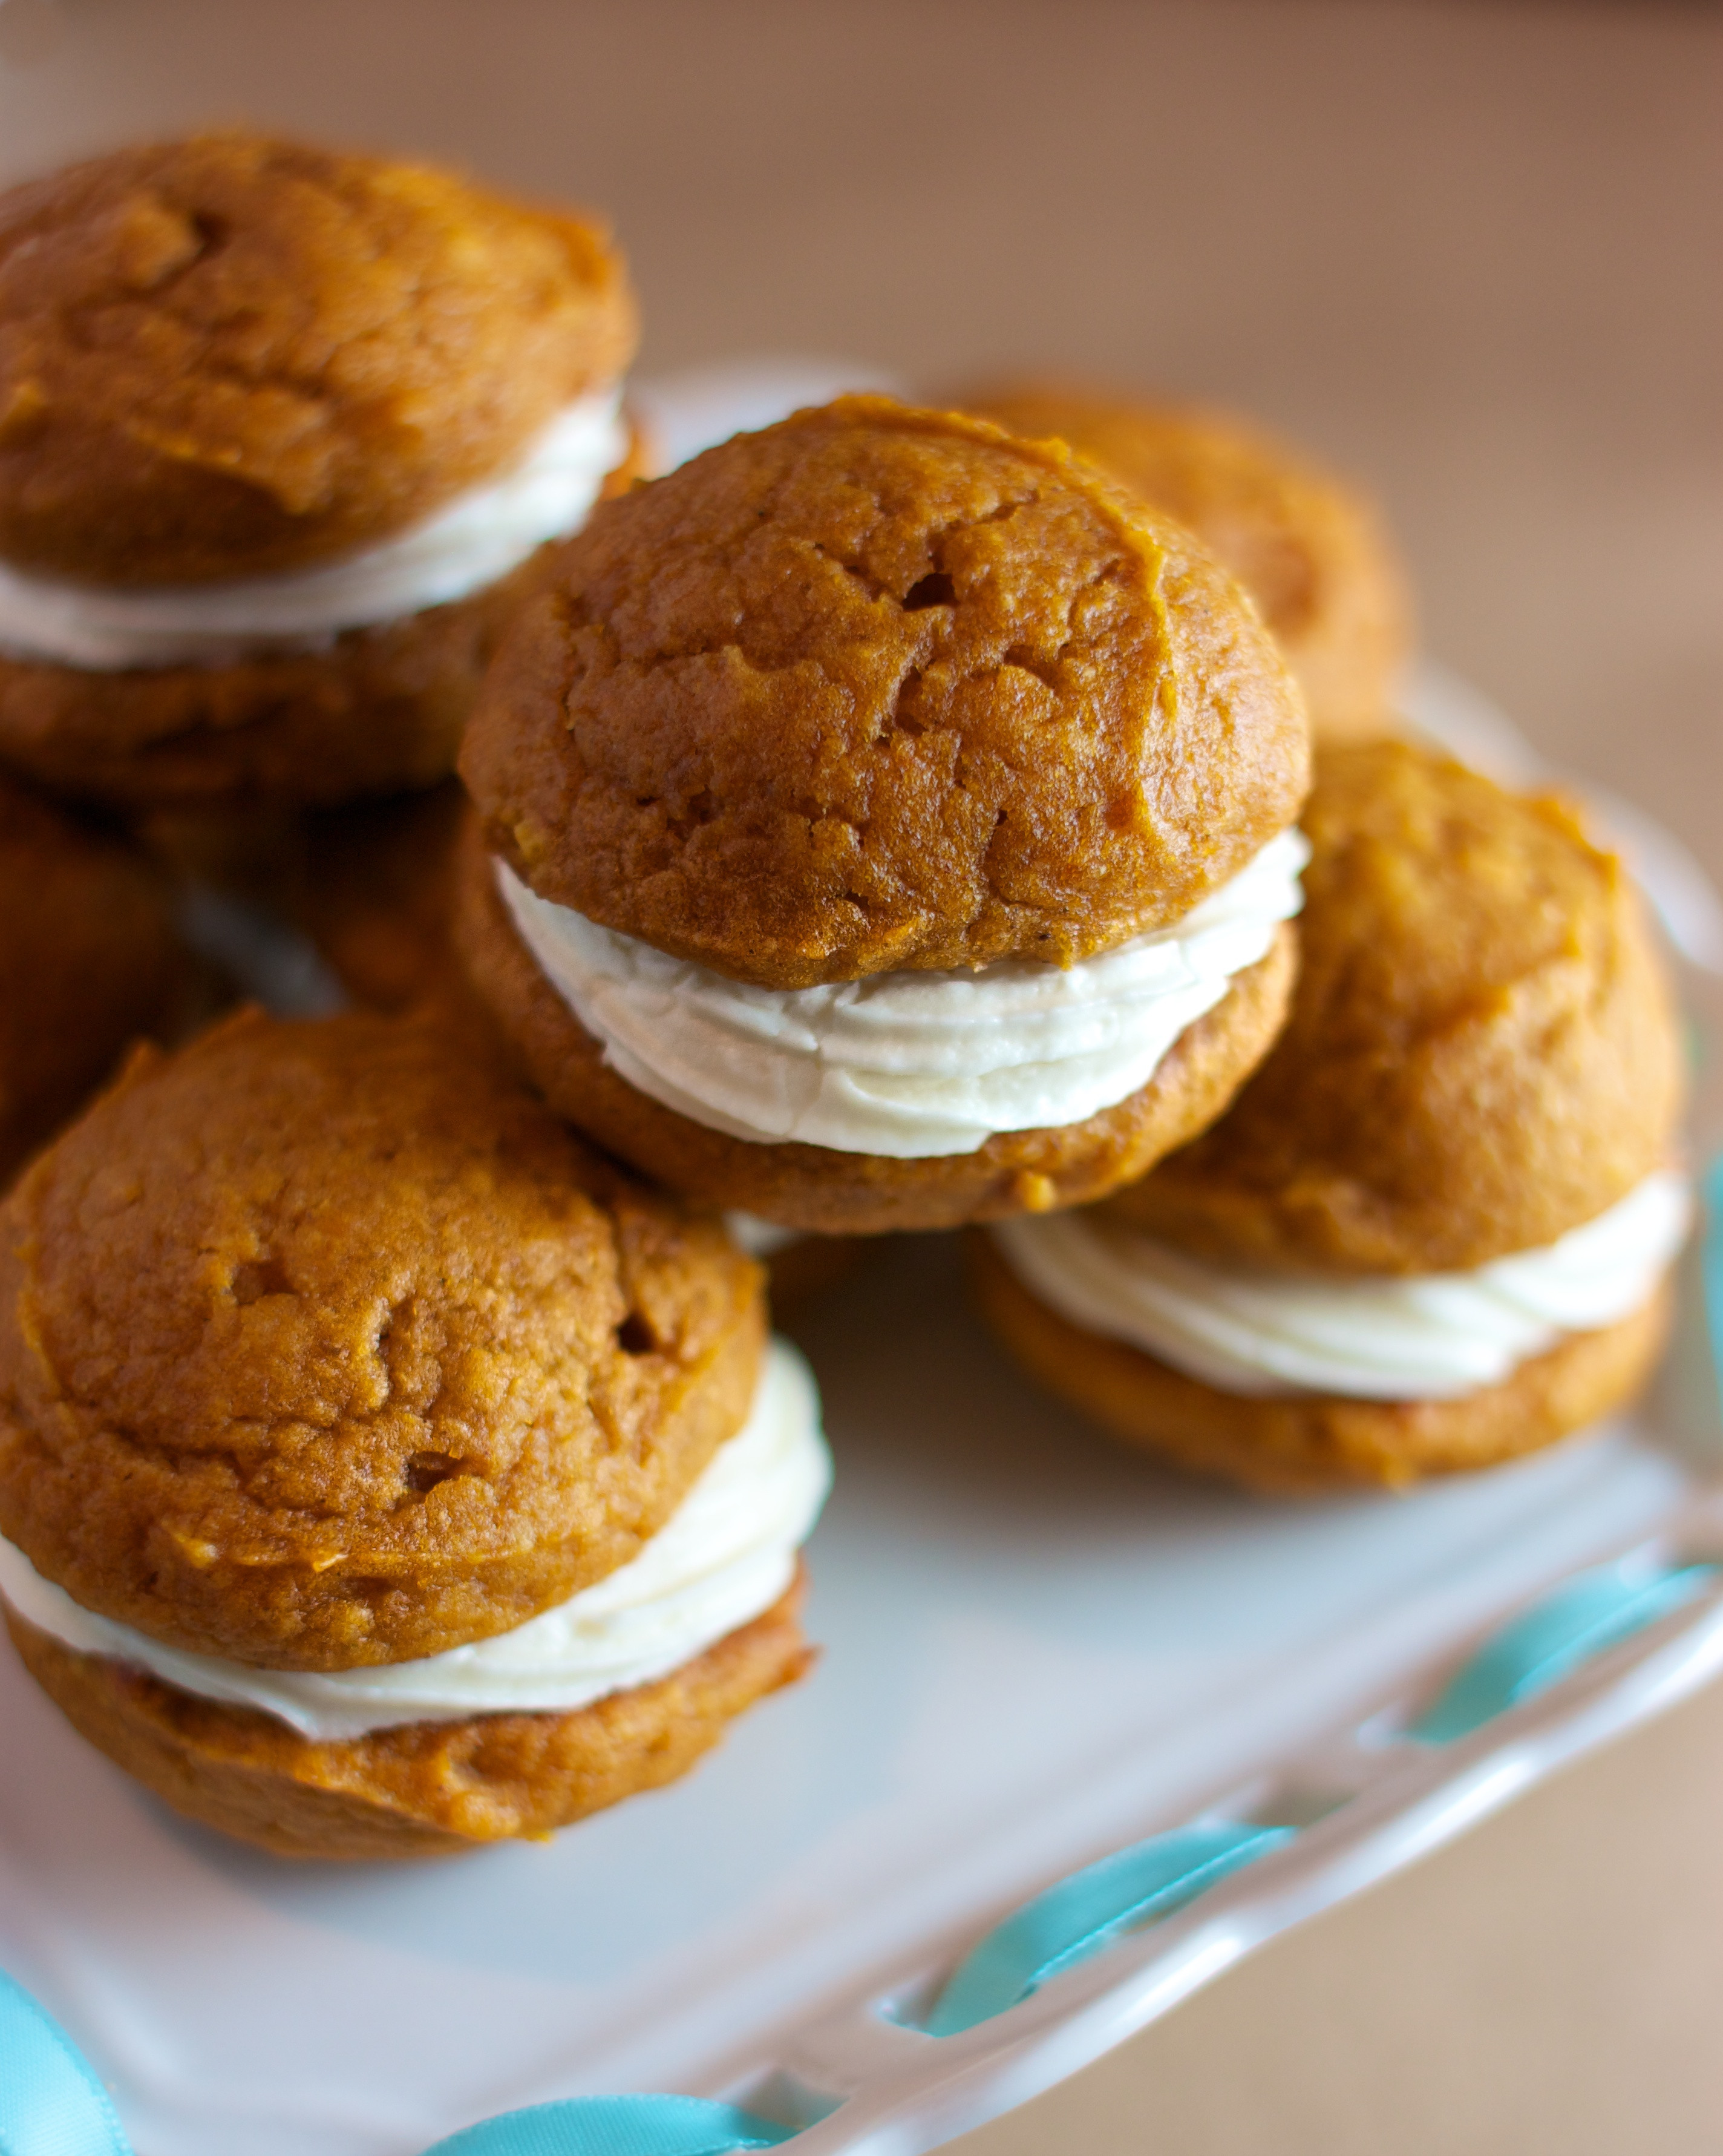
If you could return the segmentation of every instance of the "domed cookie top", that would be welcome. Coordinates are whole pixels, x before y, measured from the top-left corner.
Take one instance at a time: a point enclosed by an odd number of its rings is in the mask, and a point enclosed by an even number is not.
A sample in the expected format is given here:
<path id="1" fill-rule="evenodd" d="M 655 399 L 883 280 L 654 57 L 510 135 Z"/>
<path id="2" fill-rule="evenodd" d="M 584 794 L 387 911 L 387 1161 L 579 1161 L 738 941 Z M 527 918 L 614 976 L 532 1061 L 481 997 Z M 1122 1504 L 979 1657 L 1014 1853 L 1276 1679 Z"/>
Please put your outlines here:
<path id="1" fill-rule="evenodd" d="M 1411 599 L 1403 574 L 1373 508 L 1341 481 L 1279 441 L 1238 419 L 1199 408 L 1160 404 L 1050 382 L 983 388 L 963 404 L 1023 435 L 1060 437 L 1146 500 L 1189 526 L 1251 596 L 1281 645 L 1305 692 L 1318 740 L 1382 732 L 1390 721 L 1397 678 L 1410 650 Z"/>
<path id="2" fill-rule="evenodd" d="M 1269 1265 L 1363 1272 L 1423 1273 L 1472 1268 L 1511 1252 L 1541 1248 L 1612 1206 L 1667 1161 L 1682 1100 L 1682 1057 L 1668 986 L 1633 889 L 1617 860 L 1595 849 L 1560 801 L 1518 798 L 1447 759 L 1403 743 L 1384 742 L 1323 750 L 1303 824 L 1314 846 L 1301 922 L 1301 968 L 1289 1026 L 1224 1119 L 1106 1205 L 1116 1214 L 1182 1248 Z"/>
<path id="3" fill-rule="evenodd" d="M 625 1563 L 666 1519 L 751 1404 L 764 1329 L 758 1272 L 710 1220 L 695 1219 L 601 1160 L 513 1084 L 423 1025 L 367 1016 L 285 1025 L 248 1014 L 172 1059 L 146 1058 L 28 1169 L 0 1211 L 0 1532 L 83 1605 L 174 1645 L 274 1668 L 333 1669 L 418 1657 L 510 1629 Z"/>
<path id="4" fill-rule="evenodd" d="M 116 151 L 0 195 L 0 558 L 18 568 L 101 583 L 174 584 L 272 572 L 341 555 L 403 529 L 509 464 L 562 407 L 622 372 L 635 342 L 634 310 L 620 260 L 597 225 L 488 194 L 447 173 L 237 133 Z"/>
<path id="5" fill-rule="evenodd" d="M 1055 444 L 1021 443 L 985 422 L 854 397 L 731 440 L 601 510 L 564 551 L 557 587 L 524 610 L 490 673 L 462 757 L 493 844 L 541 896 L 719 972 L 774 988 L 802 988 L 895 968 L 951 968 L 1019 955 L 1066 963 L 1182 918 L 1294 819 L 1307 781 L 1306 726 L 1295 688 L 1248 603 L 1183 529 L 1141 506 Z"/>

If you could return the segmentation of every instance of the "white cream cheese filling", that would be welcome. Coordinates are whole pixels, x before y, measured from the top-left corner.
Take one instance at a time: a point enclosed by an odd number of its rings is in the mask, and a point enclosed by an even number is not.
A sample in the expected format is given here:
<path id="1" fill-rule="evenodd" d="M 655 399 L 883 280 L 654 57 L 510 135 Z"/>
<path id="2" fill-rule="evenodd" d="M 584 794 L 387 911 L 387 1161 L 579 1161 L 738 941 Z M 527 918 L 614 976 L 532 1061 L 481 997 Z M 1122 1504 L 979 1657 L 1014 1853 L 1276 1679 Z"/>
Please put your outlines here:
<path id="1" fill-rule="evenodd" d="M 1302 833 L 1289 829 L 1178 922 L 1068 968 L 1012 959 L 972 971 L 895 971 L 809 989 L 781 991 L 742 983 L 609 929 L 535 894 L 500 860 L 494 865 L 504 902 L 542 972 L 621 1076 L 638 1091 L 705 1126 L 753 1142 L 797 1140 L 838 1151 L 907 1158 L 973 1152 L 995 1133 L 1076 1123 L 1127 1098 L 1148 1082 L 1179 1035 L 1223 999 L 1236 975 L 1259 962 L 1302 901 L 1298 876 L 1310 854 Z"/>
<path id="2" fill-rule="evenodd" d="M 26 1621 L 78 1652 L 123 1661 L 197 1696 L 269 1712 L 314 1741 L 336 1741 L 404 1723 L 506 1712 L 569 1711 L 667 1675 L 771 1607 L 792 1580 L 798 1548 L 813 1526 L 829 1487 L 832 1467 L 821 1431 L 818 1390 L 805 1360 L 783 1341 L 772 1341 L 748 1421 L 715 1455 L 672 1517 L 628 1565 L 510 1631 L 419 1660 L 327 1673 L 270 1671 L 166 1645 L 132 1628 L 90 1612 L 38 1573 L 18 1549 L 0 1539 L 0 1594 Z"/>
<path id="3" fill-rule="evenodd" d="M 344 631 L 391 621 L 470 595 L 506 576 L 543 543 L 578 529 L 597 501 L 606 477 L 623 460 L 628 439 L 618 385 L 581 397 L 552 419 L 510 471 L 464 491 L 427 520 L 372 548 L 308 569 L 229 583 L 141 588 L 98 587 L 33 576 L 0 563 L 0 650 L 13 658 L 97 671 L 228 663 L 256 651 L 326 649 Z"/>
<path id="4" fill-rule="evenodd" d="M 1141 1349 L 1175 1368 L 1228 1394 L 1256 1396 L 1326 1394 L 1382 1401 L 1452 1398 L 1498 1383 L 1565 1337 L 1621 1321 L 1649 1300 L 1687 1235 L 1694 1205 L 1685 1178 L 1666 1171 L 1652 1175 L 1613 1207 L 1547 1246 L 1512 1254 L 1469 1271 L 1410 1276 L 1330 1277 L 1281 1276 L 1194 1259 L 1112 1221 L 1079 1213 L 1026 1216 L 996 1224 L 991 1231 L 1010 1266 L 1033 1294 L 1074 1325 Z"/>

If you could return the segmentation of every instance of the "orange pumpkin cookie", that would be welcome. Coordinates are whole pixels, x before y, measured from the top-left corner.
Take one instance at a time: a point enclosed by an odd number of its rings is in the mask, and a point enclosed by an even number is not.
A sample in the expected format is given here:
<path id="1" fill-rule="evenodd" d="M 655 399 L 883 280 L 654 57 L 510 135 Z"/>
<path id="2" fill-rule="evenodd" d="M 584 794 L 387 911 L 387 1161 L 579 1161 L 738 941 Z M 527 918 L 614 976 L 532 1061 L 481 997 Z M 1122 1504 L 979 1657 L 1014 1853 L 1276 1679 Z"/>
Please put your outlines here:
<path id="1" fill-rule="evenodd" d="M 461 763 L 490 855 L 464 871 L 459 927 L 471 974 L 546 1096 L 638 1165 L 689 1191 L 792 1226 L 834 1231 L 924 1226 L 1100 1194 L 1203 1126 L 1264 1053 L 1283 1009 L 1307 746 L 1302 706 L 1271 642 L 1224 575 L 1192 539 L 1054 445 L 1024 444 L 980 421 L 853 397 L 728 442 L 602 511 L 561 556 L 557 583 L 523 610 L 488 680 Z"/>
<path id="2" fill-rule="evenodd" d="M 548 1828 L 681 1771 L 747 1702 L 797 1674 L 806 1660 L 787 1594 L 827 1477 L 813 1383 L 788 1348 L 764 1346 L 761 1273 L 711 1219 L 691 1216 L 592 1153 L 463 1034 L 370 1015 L 290 1025 L 245 1014 L 171 1059 L 146 1056 L 26 1173 L 0 1211 L 0 1584 L 28 1661 L 85 1732 L 192 1815 L 303 1853 L 400 1852 Z"/>
<path id="3" fill-rule="evenodd" d="M 449 769 L 477 680 L 507 608 L 535 585 L 540 544 L 574 527 L 630 450 L 615 398 L 636 337 L 633 306 L 619 259 L 593 223 L 494 196 L 445 173 L 233 131 L 115 152 L 0 196 L 0 756 L 66 790 L 141 806 L 254 791 L 319 802 L 428 783 Z"/>
<path id="4" fill-rule="evenodd" d="M 1667 1331 L 1666 1277 L 1691 1213 L 1685 1179 L 1671 1166 L 1683 1089 L 1679 1044 L 1668 988 L 1630 885 L 1560 802 L 1518 798 L 1440 756 L 1387 741 L 1322 751 L 1305 824 L 1311 841 L 1300 975 L 1286 1030 L 1223 1119 L 1090 1212 L 1006 1226 L 977 1260 L 982 1303 L 1010 1350 L 1033 1373 L 1116 1434 L 1189 1465 L 1279 1487 L 1409 1478 L 1513 1457 L 1597 1419 L 1633 1396 Z"/>

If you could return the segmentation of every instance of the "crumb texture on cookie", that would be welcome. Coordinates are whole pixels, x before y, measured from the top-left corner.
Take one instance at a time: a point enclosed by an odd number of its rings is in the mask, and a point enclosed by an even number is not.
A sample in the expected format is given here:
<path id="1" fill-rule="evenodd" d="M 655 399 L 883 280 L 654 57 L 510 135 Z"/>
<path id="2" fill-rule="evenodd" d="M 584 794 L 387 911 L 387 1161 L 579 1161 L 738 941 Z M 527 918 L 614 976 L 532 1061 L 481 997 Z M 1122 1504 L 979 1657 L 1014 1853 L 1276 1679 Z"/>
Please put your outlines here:
<path id="1" fill-rule="evenodd" d="M 853 397 L 726 443 L 603 509 L 563 551 L 559 585 L 524 608 L 485 685 L 462 762 L 493 844 L 537 894 L 664 950 L 766 988 L 801 988 L 897 968 L 977 966 L 1011 955 L 1066 963 L 1181 918 L 1294 819 L 1308 779 L 1301 702 L 1274 646 L 1233 584 L 1189 535 L 1053 444 L 1023 444 L 984 422 Z"/>
<path id="2" fill-rule="evenodd" d="M 1412 605 L 1406 578 L 1374 508 L 1341 480 L 1244 420 L 1198 407 L 1163 404 L 1055 382 L 997 384 L 961 399 L 963 404 L 1021 435 L 1059 437 L 1148 502 L 1189 526 L 1254 600 L 1304 690 L 1315 738 L 1324 742 L 1382 732 L 1391 725 L 1400 673 L 1412 650 Z"/>
<path id="3" fill-rule="evenodd" d="M 16 567 L 108 584 L 183 583 L 271 572 L 341 555 L 403 528 L 509 463 L 562 406 L 623 371 L 636 341 L 633 305 L 621 262 L 601 227 L 572 215 L 507 200 L 440 171 L 232 131 L 120 151 L 16 187 L 0 198 L 0 557 Z"/>
<path id="4" fill-rule="evenodd" d="M 1668 981 L 1622 865 L 1588 842 L 1572 808 L 1556 799 L 1517 798 L 1441 756 L 1398 742 L 1324 749 L 1304 825 L 1314 847 L 1300 926 L 1301 968 L 1289 1025 L 1223 1120 L 1107 1204 L 1143 1232 L 1204 1255 L 1348 1272 L 1429 1273 L 1472 1268 L 1513 1252 L 1541 1248 L 1609 1209 L 1669 1159 L 1684 1091 L 1680 1045 Z"/>
<path id="5" fill-rule="evenodd" d="M 625 1563 L 668 1518 L 719 1445 L 741 1428 L 754 1394 L 765 1328 L 759 1273 L 710 1220 L 694 1219 L 596 1156 L 487 1060 L 472 1036 L 370 1015 L 288 1025 L 249 1014 L 172 1058 L 147 1057 L 30 1168 L 0 1211 L 0 1531 L 79 1603 L 174 1645 L 269 1667 L 331 1670 L 413 1658 L 510 1629 Z"/>
<path id="6" fill-rule="evenodd" d="M 127 1044 L 137 1035 L 174 1026 L 187 1012 L 196 983 L 190 960 L 174 932 L 168 891 L 145 860 L 105 834 L 88 829 L 0 777 L 0 1183 L 110 1074 Z"/>

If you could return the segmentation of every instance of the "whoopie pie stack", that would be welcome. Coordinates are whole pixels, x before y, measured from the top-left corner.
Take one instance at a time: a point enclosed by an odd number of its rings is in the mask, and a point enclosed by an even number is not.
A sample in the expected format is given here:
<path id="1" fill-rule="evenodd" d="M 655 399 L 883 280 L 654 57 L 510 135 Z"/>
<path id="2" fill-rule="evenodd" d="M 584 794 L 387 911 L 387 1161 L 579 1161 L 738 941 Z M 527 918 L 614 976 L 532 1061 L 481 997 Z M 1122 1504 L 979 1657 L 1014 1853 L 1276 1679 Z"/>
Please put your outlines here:
<path id="1" fill-rule="evenodd" d="M 1629 1396 L 1655 1358 L 1690 1201 L 1679 1158 L 1680 1062 L 1669 992 L 1630 886 L 1576 819 L 1392 736 L 1411 613 L 1374 512 L 1330 474 L 1239 422 L 1069 385 L 1003 385 L 946 411 L 866 395 L 797 412 L 653 479 L 620 401 L 637 324 L 622 259 L 595 223 L 428 169 L 233 131 L 114 153 L 0 196 L 0 1608 L 28 1668 L 91 1743 L 188 1816 L 285 1855 L 411 1856 L 549 1831 L 683 1773 L 748 1706 L 806 1671 L 800 1554 L 830 1480 L 812 1374 L 770 1330 L 763 1287 L 828 1291 L 869 1238 L 967 1227 L 980 1306 L 1030 1376 L 1135 1447 L 1255 1486 L 1317 1491 L 1491 1466 L 1587 1424 Z M 203 1032 L 211 992 L 129 821 L 178 871 L 268 896 L 313 940 L 360 1011 L 295 1023 L 241 1011 Z"/>

